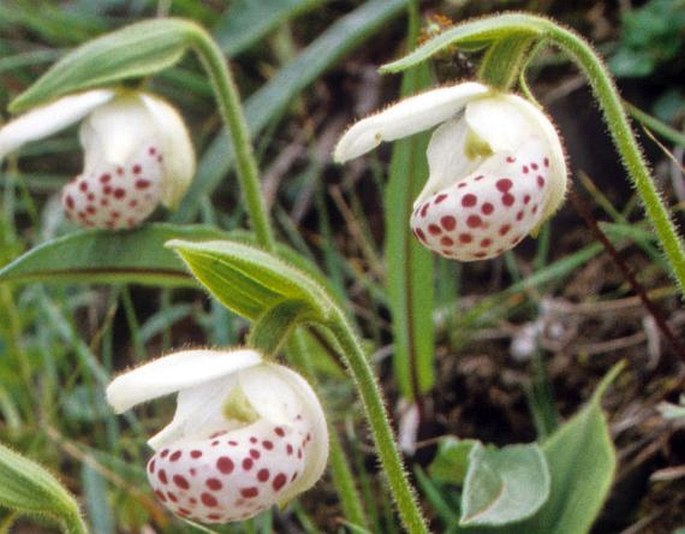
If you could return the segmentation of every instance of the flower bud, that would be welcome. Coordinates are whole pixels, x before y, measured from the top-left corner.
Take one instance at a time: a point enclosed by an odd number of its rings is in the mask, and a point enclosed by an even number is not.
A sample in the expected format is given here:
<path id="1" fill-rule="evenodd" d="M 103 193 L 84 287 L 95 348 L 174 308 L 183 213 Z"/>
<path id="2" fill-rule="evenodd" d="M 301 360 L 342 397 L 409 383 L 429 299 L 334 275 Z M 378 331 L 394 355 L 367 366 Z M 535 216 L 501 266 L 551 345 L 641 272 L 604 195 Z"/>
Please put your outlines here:
<path id="1" fill-rule="evenodd" d="M 328 433 L 322 409 L 312 389 L 300 375 L 280 365 L 263 362 L 260 354 L 251 350 L 238 350 L 227 352 L 196 350 L 172 354 L 131 371 L 115 379 L 107 389 L 108 401 L 120 412 L 137 403 L 177 391 L 177 411 L 171 423 L 148 442 L 156 451 L 147 466 L 148 479 L 158 499 L 173 512 L 181 517 L 207 523 L 223 523 L 250 518 L 275 504 L 283 505 L 313 485 L 320 477 L 325 467 L 328 453 Z"/>

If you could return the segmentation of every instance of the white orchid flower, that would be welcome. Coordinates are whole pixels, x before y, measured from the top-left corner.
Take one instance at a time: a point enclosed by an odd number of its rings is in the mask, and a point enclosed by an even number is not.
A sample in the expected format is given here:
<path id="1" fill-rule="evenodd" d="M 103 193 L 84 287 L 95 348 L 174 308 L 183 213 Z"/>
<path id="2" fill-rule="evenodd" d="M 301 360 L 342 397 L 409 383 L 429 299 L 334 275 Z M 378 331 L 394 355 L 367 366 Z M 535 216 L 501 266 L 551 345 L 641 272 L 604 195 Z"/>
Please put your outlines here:
<path id="1" fill-rule="evenodd" d="M 410 223 L 412 231 L 422 244 L 443 256 L 463 261 L 472 261 L 494 257 L 511 248 L 532 232 L 562 204 L 567 186 L 567 169 L 562 145 L 553 124 L 535 105 L 516 95 L 499 93 L 479 83 L 469 82 L 436 89 L 404 99 L 381 112 L 357 122 L 341 138 L 334 152 L 334 160 L 341 163 L 366 153 L 384 141 L 392 141 L 440 125 L 432 135 L 427 152 L 429 175 L 426 185 L 416 200 Z"/>
<path id="2" fill-rule="evenodd" d="M 29 141 L 39 140 L 82 120 L 80 131 L 80 141 L 84 150 L 84 168 L 82 173 L 63 188 L 62 201 L 68 217 L 81 225 L 113 229 L 130 228 L 141 224 L 154 210 L 160 202 L 171 209 L 175 208 L 183 197 L 195 172 L 195 155 L 189 135 L 182 119 L 176 110 L 160 98 L 147 93 L 108 89 L 101 89 L 68 96 L 30 111 L 0 128 L 0 160 Z"/>
<path id="3" fill-rule="evenodd" d="M 177 392 L 177 409 L 171 423 L 147 442 L 156 452 L 147 465 L 148 478 L 159 500 L 173 512 L 181 517 L 207 523 L 223 523 L 250 518 L 275 504 L 282 505 L 309 488 L 322 476 L 328 457 L 328 432 L 321 405 L 309 384 L 298 374 L 281 365 L 266 362 L 255 350 L 244 349 L 228 351 L 192 350 L 170 354 L 117 377 L 105 391 L 109 402 L 119 414 L 137 404 L 165 395 Z"/>

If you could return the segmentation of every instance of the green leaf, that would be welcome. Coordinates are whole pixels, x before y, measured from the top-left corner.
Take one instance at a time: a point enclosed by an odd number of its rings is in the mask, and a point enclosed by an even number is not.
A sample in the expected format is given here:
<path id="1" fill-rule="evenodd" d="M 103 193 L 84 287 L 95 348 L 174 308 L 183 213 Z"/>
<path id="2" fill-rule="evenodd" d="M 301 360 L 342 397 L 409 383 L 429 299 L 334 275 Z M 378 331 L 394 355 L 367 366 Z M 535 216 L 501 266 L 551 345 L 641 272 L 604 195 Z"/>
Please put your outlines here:
<path id="1" fill-rule="evenodd" d="M 103 476 L 91 466 L 84 462 L 81 469 L 81 478 L 83 487 L 83 491 L 88 511 L 88 517 L 92 523 L 93 531 L 99 534 L 116 534 L 115 521 L 113 514 L 113 508 L 108 497 L 107 484 Z"/>
<path id="2" fill-rule="evenodd" d="M 545 27 L 551 23 L 544 18 L 523 14 L 505 14 L 473 20 L 457 25 L 427 41 L 421 46 L 409 54 L 398 60 L 382 66 L 380 72 L 391 73 L 403 71 L 426 60 L 445 49 L 456 45 L 462 49 L 471 50 L 487 46 L 494 42 L 514 34 L 521 38 L 539 38 L 544 35 Z"/>
<path id="3" fill-rule="evenodd" d="M 44 243 L 32 249 L 0 270 L 0 282 L 12 282 L 23 283 L 39 281 L 53 283 L 132 283 L 167 286 L 193 286 L 194 282 L 176 255 L 163 247 L 165 243 L 172 238 L 193 239 L 217 239 L 232 235 L 208 226 L 178 225 L 159 223 L 144 226 L 132 231 L 113 232 L 105 230 L 82 230 Z"/>
<path id="4" fill-rule="evenodd" d="M 40 78 L 10 104 L 9 108 L 12 113 L 20 112 L 68 94 L 111 84 L 127 79 L 152 75 L 161 71 L 177 63 L 187 49 L 192 35 L 197 29 L 194 23 L 178 19 L 153 19 L 133 24 L 88 42 L 77 48 L 56 63 Z"/>
<path id="5" fill-rule="evenodd" d="M 450 436 L 441 439 L 438 448 L 438 452 L 430 465 L 428 471 L 431 478 L 437 481 L 450 483 L 461 486 L 466 476 L 469 460 L 469 455 L 473 447 L 480 443 L 476 440 L 468 439 L 463 440 Z"/>
<path id="6" fill-rule="evenodd" d="M 624 366 L 622 362 L 612 368 L 597 388 L 587 405 L 548 439 L 542 446 L 551 474 L 551 490 L 549 499 L 535 515 L 512 528 L 510 532 L 521 534 L 584 534 L 588 532 L 597 516 L 608 493 L 616 467 L 616 455 L 610 436 L 606 419 L 601 408 L 601 398 L 609 385 Z"/>
<path id="7" fill-rule="evenodd" d="M 245 102 L 245 114 L 250 133 L 254 137 L 285 110 L 289 103 L 306 87 L 317 79 L 323 72 L 370 36 L 401 11 L 408 0 L 373 0 L 363 4 L 352 12 L 338 20 L 315 40 L 291 62 L 279 71 L 272 79 Z M 178 222 L 189 222 L 196 216 L 202 202 L 225 177 L 236 159 L 228 134 L 224 130 L 212 143 L 199 161 L 196 176 L 173 219 Z"/>
<path id="8" fill-rule="evenodd" d="M 271 31 L 284 22 L 306 11 L 313 9 L 321 4 L 323 0 L 261 0 L 257 3 L 253 0 L 235 0 L 218 20 L 213 30 L 213 34 L 220 47 L 227 55 L 232 56 L 261 41 L 267 33 Z"/>
<path id="9" fill-rule="evenodd" d="M 325 291 L 310 275 L 273 255 L 251 246 L 233 241 L 222 241 L 194 242 L 179 240 L 173 240 L 167 243 L 168 247 L 176 251 L 186 263 L 194 275 L 221 303 L 234 312 L 253 321 L 276 306 L 286 301 L 300 301 L 308 306 L 307 319 L 324 321 L 328 318 L 332 308 L 332 303 Z"/>
<path id="10" fill-rule="evenodd" d="M 549 497 L 550 489 L 550 476 L 545 458 L 538 444 L 513 445 L 498 449 L 494 447 L 483 447 L 479 442 L 470 450 L 468 471 L 465 480 L 462 500 L 460 526 L 473 526 L 480 525 L 499 526 L 525 519 L 536 513 Z"/>
<path id="11" fill-rule="evenodd" d="M 393 364 L 396 379 L 402 396 L 410 400 L 430 390 L 435 382 L 434 359 L 435 350 L 433 314 L 434 305 L 433 255 L 416 241 L 411 234 L 408 223 L 412 212 L 414 200 L 422 189 L 428 176 L 428 167 L 426 154 L 430 133 L 424 133 L 394 143 L 388 181 L 385 191 L 385 226 L 388 230 L 385 254 L 387 269 L 388 302 L 390 307 L 394 339 Z M 401 90 L 402 96 L 414 94 L 431 85 L 431 77 L 428 65 L 422 65 L 405 73 Z"/>
<path id="12" fill-rule="evenodd" d="M 35 514 L 49 517 L 63 524 L 66 530 L 73 532 L 85 532 L 80 516 L 78 506 L 75 500 L 53 475 L 36 463 L 0 444 L 0 505 L 23 514 Z"/>

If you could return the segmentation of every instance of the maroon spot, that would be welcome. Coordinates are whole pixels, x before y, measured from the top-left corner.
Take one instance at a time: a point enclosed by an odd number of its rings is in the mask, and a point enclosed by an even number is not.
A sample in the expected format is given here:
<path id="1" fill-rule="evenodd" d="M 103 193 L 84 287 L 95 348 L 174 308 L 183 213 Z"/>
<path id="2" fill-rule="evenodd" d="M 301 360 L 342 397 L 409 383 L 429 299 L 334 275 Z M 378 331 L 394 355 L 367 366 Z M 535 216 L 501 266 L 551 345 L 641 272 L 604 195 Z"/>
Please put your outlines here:
<path id="1" fill-rule="evenodd" d="M 451 231 L 455 228 L 457 223 L 456 219 L 452 216 L 443 216 L 440 220 L 440 222 L 443 227 L 447 231 Z"/>
<path id="2" fill-rule="evenodd" d="M 259 491 L 257 487 L 249 487 L 247 488 L 242 488 L 240 491 L 241 496 L 245 498 L 253 498 L 259 495 Z"/>
<path id="3" fill-rule="evenodd" d="M 502 225 L 499 230 L 499 234 L 503 236 L 507 234 L 511 229 L 511 225 L 505 224 L 507 225 Z"/>
<path id="4" fill-rule="evenodd" d="M 163 156 L 161 155 L 160 155 L 157 157 L 157 161 L 160 162 L 164 161 L 163 160 Z"/>
<path id="5" fill-rule="evenodd" d="M 538 164 L 534 162 L 530 164 L 531 168 L 534 170 L 538 170 Z"/>
<path id="6" fill-rule="evenodd" d="M 482 205 L 481 210 L 484 215 L 488 215 L 491 214 L 494 210 L 494 205 L 488 202 L 486 202 Z"/>
<path id="7" fill-rule="evenodd" d="M 540 188 L 543 188 L 545 184 L 545 181 L 543 177 L 539 175 L 537 177 L 537 183 Z"/>
<path id="8" fill-rule="evenodd" d="M 233 440 L 229 440 L 227 443 L 229 444 L 227 445 L 233 446 L 237 446 L 238 444 L 239 443 Z"/>
<path id="9" fill-rule="evenodd" d="M 208 507 L 215 507 L 219 504 L 218 503 L 217 499 L 212 495 L 208 493 L 202 493 L 200 497 L 202 503 Z"/>
<path id="10" fill-rule="evenodd" d="M 447 236 L 443 236 L 440 241 L 440 244 L 444 246 L 450 246 L 454 245 L 454 243 L 453 239 Z"/>
<path id="11" fill-rule="evenodd" d="M 511 163 L 515 162 L 515 158 L 511 156 L 509 156 L 506 158 L 506 162 Z"/>
<path id="12" fill-rule="evenodd" d="M 214 447 L 214 446 L 218 446 L 220 442 L 219 440 L 216 440 L 212 441 L 210 445 Z"/>
<path id="13" fill-rule="evenodd" d="M 501 197 L 502 204 L 505 206 L 511 206 L 513 205 L 515 201 L 515 197 L 512 195 L 507 193 Z"/>
<path id="14" fill-rule="evenodd" d="M 104 198 L 100 200 L 100 205 L 104 207 L 108 206 L 109 204 L 109 203 L 108 199 Z"/>
<path id="15" fill-rule="evenodd" d="M 67 195 L 65 198 L 65 202 L 67 206 L 69 209 L 73 209 L 74 207 L 74 200 L 72 196 L 71 195 Z"/>
<path id="16" fill-rule="evenodd" d="M 108 185 L 103 188 L 103 193 L 106 195 L 108 195 L 112 193 L 113 189 L 111 186 Z"/>
<path id="17" fill-rule="evenodd" d="M 162 484 L 166 484 L 168 483 L 168 479 L 166 473 L 164 469 L 160 469 L 160 470 L 158 473 L 158 478 Z"/>
<path id="18" fill-rule="evenodd" d="M 492 243 L 492 240 L 488 238 L 484 238 L 480 243 L 480 246 L 484 248 L 485 248 L 489 247 Z"/>
<path id="19" fill-rule="evenodd" d="M 111 175 L 107 173 L 100 175 L 99 181 L 104 184 L 110 181 L 112 177 L 111 176 Z"/>
<path id="20" fill-rule="evenodd" d="M 279 474 L 275 476 L 272 482 L 272 486 L 275 491 L 277 491 L 281 489 L 285 484 L 287 480 L 286 474 L 280 473 Z"/>
<path id="21" fill-rule="evenodd" d="M 216 491 L 222 489 L 223 485 L 221 481 L 219 479 L 215 478 L 208 478 L 205 483 L 207 487 L 211 490 Z"/>
<path id="22" fill-rule="evenodd" d="M 86 217 L 86 213 L 84 211 L 80 211 L 76 214 L 82 219 L 85 219 Z"/>
<path id="23" fill-rule="evenodd" d="M 463 188 L 467 186 L 467 183 L 465 182 L 460 182 L 459 184 L 458 182 L 457 188 Z"/>
<path id="24" fill-rule="evenodd" d="M 170 501 L 174 502 L 174 503 L 178 501 L 178 499 L 175 494 L 171 492 L 167 492 L 167 495 Z"/>
<path id="25" fill-rule="evenodd" d="M 516 245 L 522 238 L 522 236 L 516 236 L 511 240 L 511 244 L 514 245 Z"/>
<path id="26" fill-rule="evenodd" d="M 169 461 L 173 462 L 178 460 L 181 456 L 182 455 L 182 451 L 180 450 L 178 450 L 171 454 L 170 458 L 169 456 Z"/>
<path id="27" fill-rule="evenodd" d="M 526 205 L 530 202 L 531 198 L 531 196 L 527 194 L 526 194 L 523 199 L 524 205 Z"/>
<path id="28" fill-rule="evenodd" d="M 155 147 L 151 147 L 148 149 L 148 153 L 151 155 L 155 155 L 156 153 L 156 149 Z"/>
<path id="29" fill-rule="evenodd" d="M 88 189 L 88 183 L 85 181 L 81 181 L 79 184 L 79 189 L 83 192 L 87 191 Z"/>
<path id="30" fill-rule="evenodd" d="M 148 467 L 148 469 L 149 473 L 154 474 L 155 470 L 155 460 L 154 458 L 149 462 Z"/>
<path id="31" fill-rule="evenodd" d="M 546 156 L 543 161 L 543 163 L 545 167 L 549 167 L 549 160 Z"/>
<path id="32" fill-rule="evenodd" d="M 248 471 L 252 468 L 253 464 L 253 460 L 250 458 L 245 458 L 242 462 L 242 466 L 245 471 Z"/>
<path id="33" fill-rule="evenodd" d="M 442 254 L 446 256 L 451 257 L 452 251 L 448 249 L 442 249 Z"/>
<path id="34" fill-rule="evenodd" d="M 139 174 L 140 173 L 142 169 L 140 165 L 139 164 L 135 164 L 132 168 L 132 172 L 135 174 Z"/>
<path id="35" fill-rule="evenodd" d="M 300 448 L 298 448 L 297 453 L 297 457 L 298 459 L 302 459 L 302 449 Z"/>
<path id="36" fill-rule="evenodd" d="M 90 215 L 94 215 L 96 212 L 95 206 L 89 205 L 86 208 L 86 212 Z"/>
<path id="37" fill-rule="evenodd" d="M 428 208 L 429 208 L 429 204 L 427 203 L 423 205 L 420 212 L 421 217 L 424 218 L 426 217 Z"/>
<path id="38" fill-rule="evenodd" d="M 264 440 L 262 443 L 262 445 L 265 449 L 270 450 L 274 448 L 273 442 L 272 442 L 268 440 Z"/>
<path id="39" fill-rule="evenodd" d="M 513 185 L 512 181 L 510 179 L 504 178 L 499 180 L 496 183 L 496 188 L 503 193 L 505 193 L 509 191 Z"/>
<path id="40" fill-rule="evenodd" d="M 461 201 L 462 206 L 466 207 L 470 207 L 474 206 L 477 202 L 477 198 L 475 195 L 471 194 L 465 194 Z"/>
<path id="41" fill-rule="evenodd" d="M 221 456 L 216 462 L 216 466 L 219 471 L 224 474 L 230 474 L 234 469 L 234 462 L 230 458 L 225 456 Z"/>
<path id="42" fill-rule="evenodd" d="M 259 459 L 261 455 L 259 451 L 255 449 L 251 449 L 249 452 L 250 456 L 254 459 Z"/>
<path id="43" fill-rule="evenodd" d="M 253 436 L 249 438 L 250 443 L 257 443 L 257 441 L 258 441 L 256 437 Z"/>
<path id="44" fill-rule="evenodd" d="M 123 167 L 118 167 L 116 171 L 117 174 L 121 176 L 122 175 L 124 174 L 124 170 Z"/>
<path id="45" fill-rule="evenodd" d="M 112 219 L 116 219 L 120 217 L 120 213 L 117 211 L 112 211 L 110 214 L 110 215 Z"/>
<path id="46" fill-rule="evenodd" d="M 534 205 L 532 209 L 532 213 L 535 214 L 537 213 L 538 207 L 537 205 Z"/>
<path id="47" fill-rule="evenodd" d="M 276 427 L 274 430 L 274 431 L 278 436 L 283 437 L 285 434 L 284 429 L 280 427 Z"/>
<path id="48" fill-rule="evenodd" d="M 529 168 L 528 167 L 524 165 L 523 167 L 522 165 L 522 171 L 525 175 L 526 174 L 529 172 Z"/>
<path id="49" fill-rule="evenodd" d="M 479 181 L 483 179 L 484 177 L 484 175 L 480 175 L 476 177 L 475 176 L 474 181 Z"/>
<path id="50" fill-rule="evenodd" d="M 159 499 L 160 501 L 165 502 L 167 501 L 167 499 L 165 495 L 159 490 L 155 490 L 155 494 Z"/>
<path id="51" fill-rule="evenodd" d="M 266 482 L 269 478 L 270 477 L 270 473 L 268 469 L 260 469 L 257 474 L 257 479 L 261 482 Z"/>
<path id="52" fill-rule="evenodd" d="M 481 218 L 477 215 L 470 215 L 467 219 L 466 224 L 471 228 L 476 228 L 480 226 L 482 222 Z"/>
<path id="53" fill-rule="evenodd" d="M 483 252 L 478 252 L 474 253 L 474 255 L 476 258 L 483 258 L 487 256 L 487 253 Z"/>
<path id="54" fill-rule="evenodd" d="M 179 474 L 173 476 L 173 482 L 180 488 L 185 490 L 189 488 L 189 484 L 187 480 L 181 475 L 177 475 Z"/>
<path id="55" fill-rule="evenodd" d="M 93 201 L 95 199 L 95 195 L 92 193 L 88 193 L 87 198 L 89 201 Z"/>
<path id="56" fill-rule="evenodd" d="M 434 204 L 438 204 L 445 200 L 448 196 L 447 194 L 440 194 L 435 198 L 434 203 Z"/>
<path id="57" fill-rule="evenodd" d="M 180 515 L 186 516 L 191 514 L 192 513 L 188 510 L 183 508 L 178 508 L 176 512 L 179 516 Z"/>
<path id="58" fill-rule="evenodd" d="M 430 224 L 428 227 L 428 232 L 433 235 L 437 235 L 441 233 L 442 231 L 440 227 L 434 224 Z"/>
<path id="59" fill-rule="evenodd" d="M 291 444 L 287 444 L 286 451 L 288 455 L 292 455 L 293 451 L 293 448 Z"/>
<path id="60" fill-rule="evenodd" d="M 294 472 L 292 476 L 290 481 L 293 482 L 297 477 L 299 473 L 297 471 L 295 472 Z"/>
<path id="61" fill-rule="evenodd" d="M 207 516 L 208 520 L 216 521 L 222 518 L 222 515 L 220 514 L 216 514 L 212 513 Z"/>
<path id="62" fill-rule="evenodd" d="M 227 433 L 226 431 L 219 431 L 212 433 L 209 437 L 210 439 L 218 437 Z"/>
<path id="63" fill-rule="evenodd" d="M 524 211 L 522 210 L 517 213 L 516 218 L 517 221 L 521 221 L 523 219 L 524 215 Z"/>
<path id="64" fill-rule="evenodd" d="M 189 471 L 190 475 L 192 476 L 196 476 L 196 470 L 195 468 L 191 468 Z"/>
<path id="65" fill-rule="evenodd" d="M 202 456 L 202 451 L 198 450 L 192 450 L 190 453 L 191 458 L 198 458 Z"/>
<path id="66" fill-rule="evenodd" d="M 466 244 L 472 242 L 473 238 L 471 234 L 463 233 L 459 235 L 459 239 L 460 243 Z"/>
<path id="67" fill-rule="evenodd" d="M 114 197 L 118 199 L 120 199 L 124 197 L 126 193 L 124 189 L 122 188 L 116 188 L 114 191 Z"/>
<path id="68" fill-rule="evenodd" d="M 150 187 L 151 183 L 149 180 L 141 179 L 140 179 L 135 182 L 135 187 L 138 189 L 145 189 L 149 187 Z"/>

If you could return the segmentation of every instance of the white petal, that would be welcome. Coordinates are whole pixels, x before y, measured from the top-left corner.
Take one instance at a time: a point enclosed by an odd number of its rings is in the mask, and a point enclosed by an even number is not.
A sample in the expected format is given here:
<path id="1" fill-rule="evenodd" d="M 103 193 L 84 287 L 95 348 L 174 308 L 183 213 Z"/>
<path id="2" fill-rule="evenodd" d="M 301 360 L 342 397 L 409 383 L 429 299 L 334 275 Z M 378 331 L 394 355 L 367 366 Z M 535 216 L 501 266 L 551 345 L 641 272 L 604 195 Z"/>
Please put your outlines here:
<path id="1" fill-rule="evenodd" d="M 0 129 L 0 161 L 8 154 L 28 142 L 38 140 L 55 133 L 79 121 L 100 105 L 104 104 L 113 98 L 115 91 L 102 89 L 64 97 L 46 105 L 33 109 L 10 122 Z"/>
<path id="2" fill-rule="evenodd" d="M 108 103 L 99 107 L 93 111 L 81 125 L 80 136 L 85 155 L 84 172 L 88 172 L 105 164 L 116 165 L 126 165 L 135 153 L 139 152 L 144 145 L 158 142 L 158 132 L 153 118 L 138 93 L 124 93 L 118 95 Z"/>
<path id="3" fill-rule="evenodd" d="M 244 422 L 228 421 L 223 412 L 224 403 L 238 383 L 238 373 L 233 373 L 197 385 L 180 391 L 176 400 L 177 406 L 172 421 L 155 435 L 148 440 L 148 445 L 156 451 L 177 441 L 205 439 L 216 431 L 229 430 L 239 427 L 244 426 Z"/>
<path id="4" fill-rule="evenodd" d="M 490 91 L 487 87 L 475 82 L 468 82 L 449 87 L 439 88 L 404 99 L 381 112 L 357 122 L 341 138 L 334 151 L 334 160 L 339 163 L 358 157 L 378 146 L 383 141 L 389 141 L 409 136 L 432 127 L 453 117 L 471 100 Z"/>
<path id="5" fill-rule="evenodd" d="M 311 429 L 312 436 L 306 456 L 306 465 L 301 477 L 289 488 L 283 494 L 280 498 L 281 505 L 286 503 L 300 493 L 305 491 L 315 484 L 321 476 L 326 466 L 329 452 L 329 441 L 327 425 L 323 409 L 314 391 L 306 380 L 297 373 L 283 366 L 272 365 L 273 370 L 278 374 L 283 381 L 289 383 L 293 390 L 300 398 L 304 412 L 303 417 Z"/>
<path id="6" fill-rule="evenodd" d="M 481 158 L 469 159 L 466 154 L 465 147 L 469 129 L 461 114 L 459 117 L 449 120 L 436 129 L 432 136 L 427 149 L 427 156 L 429 168 L 429 177 L 423 189 L 414 203 L 415 208 L 428 197 L 445 188 L 471 173 L 479 165 Z"/>
<path id="7" fill-rule="evenodd" d="M 466 106 L 465 117 L 467 124 L 475 133 L 479 137 L 487 143 L 493 152 L 515 151 L 531 134 L 532 126 L 522 112 L 518 103 L 507 98 L 508 95 L 497 95 L 474 100 Z"/>
<path id="8" fill-rule="evenodd" d="M 162 203 L 172 209 L 178 206 L 191 182 L 195 172 L 195 155 L 192 143 L 184 122 L 177 110 L 164 101 L 151 95 L 143 95 L 142 99 L 155 122 L 162 144 L 162 149 L 166 173 L 162 195 Z"/>
<path id="9" fill-rule="evenodd" d="M 208 350 L 191 350 L 174 353 L 145 364 L 114 379 L 105 392 L 108 400 L 118 414 L 137 404 L 209 381 L 261 363 L 262 356 L 254 350 L 245 349 L 221 352 Z"/>
<path id="10" fill-rule="evenodd" d="M 563 201 L 568 187 L 568 172 L 565 155 L 559 134 L 551 121 L 539 108 L 528 101 L 516 95 L 508 95 L 507 99 L 519 107 L 520 111 L 524 114 L 533 126 L 534 133 L 544 139 L 547 144 L 550 155 L 550 172 L 549 195 L 543 211 L 543 220 L 547 219 L 559 208 Z"/>

